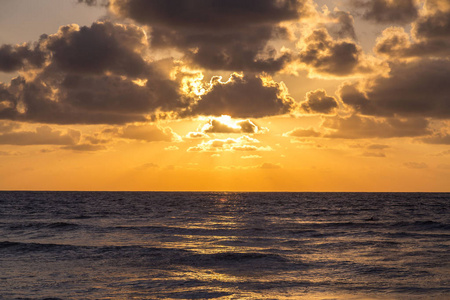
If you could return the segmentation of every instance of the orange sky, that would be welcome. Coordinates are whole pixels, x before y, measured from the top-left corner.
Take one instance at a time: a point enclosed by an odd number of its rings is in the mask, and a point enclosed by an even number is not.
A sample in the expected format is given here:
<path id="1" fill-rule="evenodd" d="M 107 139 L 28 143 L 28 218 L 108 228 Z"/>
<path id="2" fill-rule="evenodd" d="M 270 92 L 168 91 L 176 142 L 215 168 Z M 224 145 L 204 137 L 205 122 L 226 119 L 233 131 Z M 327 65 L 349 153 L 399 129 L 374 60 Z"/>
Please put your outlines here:
<path id="1" fill-rule="evenodd" d="M 176 0 L 176 5 L 168 6 L 159 1 L 117 0 L 106 6 L 104 1 L 33 1 L 20 0 L 0 3 L 0 190 L 104 190 L 197 191 L 449 191 L 450 181 L 450 35 L 449 29 L 450 6 L 446 0 L 408 1 L 369 0 L 365 1 L 234 1 L 219 2 Z"/>

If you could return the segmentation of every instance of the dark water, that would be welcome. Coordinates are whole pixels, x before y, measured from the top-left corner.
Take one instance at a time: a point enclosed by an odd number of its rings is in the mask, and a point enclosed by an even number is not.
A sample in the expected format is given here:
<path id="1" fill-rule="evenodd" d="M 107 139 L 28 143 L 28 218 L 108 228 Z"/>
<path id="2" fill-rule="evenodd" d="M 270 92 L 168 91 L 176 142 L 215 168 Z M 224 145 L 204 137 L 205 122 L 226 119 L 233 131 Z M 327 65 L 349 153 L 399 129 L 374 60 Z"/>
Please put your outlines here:
<path id="1" fill-rule="evenodd" d="M 450 299 L 450 194 L 406 193 L 167 193 L 43 192 L 0 192 L 0 299 L 32 298 L 91 299 Z"/>

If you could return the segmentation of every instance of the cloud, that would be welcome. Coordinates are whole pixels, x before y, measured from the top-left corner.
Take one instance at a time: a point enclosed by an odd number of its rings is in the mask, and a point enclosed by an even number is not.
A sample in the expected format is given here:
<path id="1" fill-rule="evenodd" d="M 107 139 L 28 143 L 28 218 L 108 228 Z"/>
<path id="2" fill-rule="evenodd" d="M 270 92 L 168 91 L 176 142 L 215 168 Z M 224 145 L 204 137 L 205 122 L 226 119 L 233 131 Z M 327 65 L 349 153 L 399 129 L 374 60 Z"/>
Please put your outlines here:
<path id="1" fill-rule="evenodd" d="M 391 147 L 389 145 L 381 144 L 372 144 L 367 146 L 367 149 L 374 150 L 381 150 L 386 149 Z"/>
<path id="2" fill-rule="evenodd" d="M 359 139 L 364 138 L 382 138 L 405 137 L 423 136 L 432 133 L 428 128 L 429 123 L 426 119 L 418 118 L 412 119 L 384 118 L 367 117 L 355 115 L 345 118 L 337 116 L 325 118 L 322 127 L 323 127 L 333 131 L 323 137 L 334 138 Z"/>
<path id="3" fill-rule="evenodd" d="M 0 72 L 12 72 L 17 71 L 25 67 L 25 66 L 39 68 L 44 64 L 45 60 L 45 53 L 41 51 L 39 43 L 32 47 L 28 44 L 16 45 L 4 45 L 0 46 Z"/>
<path id="4" fill-rule="evenodd" d="M 357 83 L 347 83 L 342 86 L 339 91 L 340 97 L 344 103 L 352 107 L 361 114 L 393 117 L 397 115 L 407 117 L 419 117 L 450 118 L 450 86 L 447 79 L 450 78 L 450 61 L 443 59 L 421 59 L 423 60 L 414 61 L 407 63 L 399 63 L 391 65 L 391 71 L 388 77 L 380 76 L 371 81 L 361 81 Z M 367 86 L 361 88 L 364 84 Z"/>
<path id="5" fill-rule="evenodd" d="M 450 145 L 450 134 L 446 133 L 436 133 L 434 135 L 420 139 L 423 142 L 427 144 L 435 144 Z"/>
<path id="6" fill-rule="evenodd" d="M 140 54 L 147 49 L 148 45 L 145 32 L 140 28 L 136 26 L 115 24 L 108 22 L 95 22 L 90 27 L 84 26 L 80 28 L 78 25 L 69 25 L 61 27 L 57 34 L 51 35 L 46 38 L 44 43 L 47 50 L 51 51 L 52 55 L 52 63 L 56 64 L 63 71 L 78 73 L 85 73 L 102 74 L 106 72 L 134 77 L 141 76 L 147 72 L 147 63 Z"/>
<path id="7" fill-rule="evenodd" d="M 80 3 L 83 3 L 89 6 L 103 6 L 108 7 L 110 5 L 109 0 L 77 0 L 79 4 Z"/>
<path id="8" fill-rule="evenodd" d="M 383 31 L 382 36 L 378 39 L 374 50 L 377 54 L 395 58 L 422 57 L 426 56 L 431 57 L 438 57 L 447 58 L 450 53 L 450 6 L 447 0 L 426 0 L 420 15 L 412 24 L 411 34 L 406 33 L 403 28 L 395 27 L 390 27 Z"/>
<path id="9" fill-rule="evenodd" d="M 21 127 L 21 125 L 17 123 L 11 122 L 5 122 L 0 121 L 0 133 L 6 133 L 12 131 Z"/>
<path id="10" fill-rule="evenodd" d="M 169 151 L 174 151 L 179 150 L 179 147 L 175 146 L 169 146 L 165 148 L 164 149 L 164 150 Z"/>
<path id="11" fill-rule="evenodd" d="M 242 159 L 259 159 L 263 157 L 259 155 L 248 155 L 246 156 L 241 156 Z"/>
<path id="12" fill-rule="evenodd" d="M 142 165 L 136 168 L 139 170 L 143 170 L 142 171 L 144 170 L 153 169 L 158 169 L 159 167 L 160 166 L 154 163 L 147 163 Z"/>
<path id="13" fill-rule="evenodd" d="M 174 133 L 171 128 L 168 127 L 164 128 L 157 125 L 151 124 L 146 124 L 144 125 L 129 125 L 123 128 L 122 134 L 118 135 L 122 138 L 131 139 L 149 142 L 161 141 L 170 142 L 177 141 L 181 141 L 181 137 Z"/>
<path id="14" fill-rule="evenodd" d="M 228 81 L 223 82 L 215 75 L 208 84 L 201 83 L 202 74 L 197 72 L 194 79 L 192 73 L 178 71 L 187 68 L 182 62 L 171 59 L 153 60 L 148 59 L 149 47 L 144 29 L 134 25 L 115 24 L 108 22 L 96 22 L 89 26 L 68 25 L 61 27 L 56 34 L 41 36 L 39 49 L 45 53 L 46 60 L 42 67 L 31 70 L 22 70 L 21 75 L 7 84 L 0 84 L 0 118 L 18 121 L 58 124 L 120 124 L 155 120 L 160 116 L 171 118 L 204 115 L 220 116 L 226 114 L 239 118 L 260 117 L 289 113 L 296 105 L 294 100 L 290 97 L 284 84 L 275 82 L 269 76 L 243 75 L 233 73 Z M 197 94 L 188 93 L 183 89 L 188 76 L 193 84 L 205 85 Z"/>
<path id="15" fill-rule="evenodd" d="M 30 122 L 62 124 L 121 124 L 136 121 L 146 121 L 150 115 L 159 111 L 171 111 L 188 105 L 189 101 L 179 94 L 179 83 L 169 76 L 176 63 L 170 59 L 155 61 L 146 60 L 148 45 L 146 35 L 143 29 L 133 25 L 123 25 L 106 22 L 96 22 L 89 27 L 74 25 L 62 26 L 56 34 L 40 37 L 40 49 L 45 52 L 47 60 L 41 69 L 36 69 L 12 80 L 9 84 L 0 84 L 0 96 L 2 101 L 0 107 L 0 119 L 7 119 Z"/>
<path id="16" fill-rule="evenodd" d="M 418 38 L 450 38 L 450 6 L 447 0 L 428 0 L 425 2 L 424 13 L 420 17 L 413 25 L 413 31 L 414 35 Z"/>
<path id="17" fill-rule="evenodd" d="M 423 169 L 428 168 L 428 165 L 426 163 L 420 162 L 405 162 L 403 165 L 408 168 L 413 169 Z"/>
<path id="18" fill-rule="evenodd" d="M 271 170 L 276 169 L 280 169 L 282 168 L 281 165 L 277 164 L 269 163 L 264 163 L 262 164 L 261 165 L 257 167 L 261 169 Z"/>
<path id="19" fill-rule="evenodd" d="M 447 57 L 450 53 L 450 38 L 433 38 L 411 39 L 410 35 L 401 27 L 389 27 L 383 31 L 381 36 L 377 40 L 374 50 L 377 54 L 385 56 L 389 58 L 398 58 L 421 57 Z"/>
<path id="20" fill-rule="evenodd" d="M 435 156 L 441 156 L 450 155 L 450 149 L 448 150 L 446 150 L 439 153 L 432 155 Z"/>
<path id="21" fill-rule="evenodd" d="M 0 144 L 5 145 L 49 145 L 68 145 L 72 146 L 77 144 L 80 139 L 81 135 L 79 131 L 72 130 L 68 130 L 64 133 L 60 131 L 53 130 L 50 126 L 40 126 L 35 129 L 35 131 L 16 131 L 8 132 L 0 134 Z"/>
<path id="22" fill-rule="evenodd" d="M 288 30 L 280 24 L 287 21 L 294 21 L 305 15 L 309 15 L 310 7 L 309 1 L 303 0 L 261 0 L 257 2 L 250 0 L 230 0 L 226 1 L 202 0 L 176 0 L 168 2 L 164 0 L 116 0 L 111 3 L 111 11 L 119 16 L 129 18 L 151 27 L 151 43 L 153 48 L 175 48 L 185 54 L 185 58 L 206 69 L 221 70 L 268 72 L 274 72 L 282 69 L 291 58 L 290 53 L 279 53 L 272 47 L 268 46 L 269 41 L 279 39 L 285 40 L 289 39 Z"/>
<path id="23" fill-rule="evenodd" d="M 186 138 L 191 139 L 205 139 L 210 137 L 206 134 L 202 132 L 189 132 L 186 136 Z"/>
<path id="24" fill-rule="evenodd" d="M 355 8 L 364 10 L 363 15 L 364 18 L 378 23 L 397 23 L 404 24 L 413 21 L 418 15 L 418 8 L 417 4 L 415 0 L 350 0 L 350 4 Z"/>
<path id="25" fill-rule="evenodd" d="M 355 40 L 357 39 L 356 34 L 354 28 L 354 20 L 352 15 L 348 12 L 336 10 L 331 12 L 326 11 L 326 16 L 330 19 L 325 25 L 326 28 L 332 37 L 339 39 L 343 39 L 348 38 Z"/>
<path id="26" fill-rule="evenodd" d="M 303 128 L 295 128 L 294 130 L 284 133 L 283 136 L 288 137 L 296 137 L 300 138 L 305 137 L 318 137 L 322 136 L 322 134 L 314 129 L 312 128 L 305 129 Z"/>
<path id="27" fill-rule="evenodd" d="M 305 101 L 300 104 L 301 110 L 307 113 L 332 114 L 336 112 L 338 107 L 338 103 L 335 98 L 327 95 L 324 89 L 317 89 L 319 90 L 312 91 L 307 93 Z"/>
<path id="28" fill-rule="evenodd" d="M 256 139 L 246 136 L 244 136 L 234 139 L 235 138 L 220 139 L 214 139 L 207 141 L 201 143 L 196 146 L 187 149 L 188 152 L 206 152 L 239 151 L 271 151 L 272 149 L 268 146 L 265 147 L 261 146 L 257 146 L 260 142 Z"/>
<path id="29" fill-rule="evenodd" d="M 288 94 L 286 86 L 282 83 L 278 83 L 267 77 L 253 76 L 245 76 L 233 73 L 227 82 L 221 81 L 221 77 L 213 77 L 208 90 L 197 103 L 184 113 L 184 115 L 204 115 L 217 116 L 228 115 L 234 118 L 245 118 L 249 117 L 258 118 L 269 116 L 289 113 L 295 106 L 295 102 Z"/>
<path id="30" fill-rule="evenodd" d="M 201 131 L 205 133 L 245 133 L 252 134 L 263 133 L 267 131 L 267 128 L 260 127 L 252 121 L 248 119 L 244 120 L 234 120 L 229 116 L 224 115 L 216 118 L 210 118 L 208 122 L 202 127 Z"/>
<path id="31" fill-rule="evenodd" d="M 78 152 L 88 152 L 104 150 L 106 149 L 106 147 L 102 145 L 97 145 L 85 143 L 80 144 L 65 146 L 61 147 L 61 149 L 77 151 Z"/>
<path id="32" fill-rule="evenodd" d="M 325 28 L 317 28 L 302 39 L 299 44 L 300 51 L 298 57 L 299 61 L 309 69 L 310 75 L 318 74 L 329 75 L 337 77 L 348 76 L 353 76 L 357 74 L 373 72 L 375 69 L 371 61 L 364 56 L 361 47 L 352 41 L 346 40 L 334 40 Z"/>
<path id="33" fill-rule="evenodd" d="M 362 155 L 362 156 L 369 157 L 383 158 L 387 156 L 384 153 L 380 152 L 364 152 Z"/>

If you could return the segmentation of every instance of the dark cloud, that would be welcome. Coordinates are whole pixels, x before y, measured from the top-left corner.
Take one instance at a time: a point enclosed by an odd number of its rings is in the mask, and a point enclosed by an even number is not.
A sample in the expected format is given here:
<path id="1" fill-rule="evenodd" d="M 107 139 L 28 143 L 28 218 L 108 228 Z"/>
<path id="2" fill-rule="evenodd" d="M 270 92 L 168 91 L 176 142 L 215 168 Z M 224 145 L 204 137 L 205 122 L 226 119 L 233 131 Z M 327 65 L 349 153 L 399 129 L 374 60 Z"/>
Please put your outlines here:
<path id="1" fill-rule="evenodd" d="M 413 31 L 414 35 L 418 38 L 425 38 L 429 39 L 442 38 L 450 38 L 450 6 L 447 0 L 427 0 L 425 3 L 426 12 L 413 24 Z"/>
<path id="2" fill-rule="evenodd" d="M 112 2 L 112 9 L 120 15 L 131 18 L 143 24 L 173 28 L 182 28 L 187 27 L 204 29 L 227 30 L 231 27 L 235 29 L 256 24 L 276 23 L 287 20 L 294 20 L 300 17 L 307 1 L 289 0 L 282 0 L 278 1 L 268 0 L 229 0 L 225 1 L 207 0 L 173 0 L 169 1 L 163 0 L 116 0 Z"/>
<path id="3" fill-rule="evenodd" d="M 363 58 L 363 51 L 358 45 L 353 42 L 344 40 L 334 40 L 325 28 L 314 29 L 312 33 L 302 40 L 300 53 L 299 54 L 299 61 L 313 69 L 315 73 L 332 75 L 335 76 L 343 76 L 352 75 L 356 73 L 365 73 L 373 71 L 372 67 L 366 64 Z"/>
<path id="4" fill-rule="evenodd" d="M 354 20 L 352 16 L 349 12 L 341 11 L 334 11 L 328 15 L 332 20 L 332 22 L 328 23 L 326 27 L 331 36 L 338 39 L 349 38 L 356 40 L 356 34 L 354 28 Z"/>
<path id="5" fill-rule="evenodd" d="M 108 7 L 110 4 L 111 3 L 107 0 L 78 0 L 78 3 L 82 3 L 87 5 L 90 6 L 101 6 Z"/>
<path id="6" fill-rule="evenodd" d="M 308 1 L 302 0 L 281 0 L 277 1 L 267 0 L 229 0 L 225 1 L 205 0 L 117 0 L 112 2 L 111 10 L 121 16 L 133 19 L 140 23 L 151 26 L 151 36 L 152 46 L 158 48 L 174 47 L 181 51 L 193 62 L 205 68 L 218 70 L 249 71 L 259 71 L 274 72 L 281 69 L 292 58 L 287 53 L 279 55 L 273 48 L 266 46 L 271 39 L 288 39 L 288 31 L 279 24 L 284 21 L 295 20 L 308 13 L 309 9 Z"/>
<path id="7" fill-rule="evenodd" d="M 215 116 L 228 115 L 235 118 L 241 118 L 252 117 L 256 118 L 274 115 L 289 113 L 295 105 L 294 100 L 286 95 L 286 89 L 284 85 L 265 78 L 252 76 L 241 76 L 233 73 L 227 82 L 222 82 L 219 77 L 212 78 L 211 86 L 207 93 L 189 111 L 184 114 L 189 115 L 208 115 Z"/>
<path id="8" fill-rule="evenodd" d="M 79 27 L 75 25 L 63 26 L 56 34 L 41 38 L 41 49 L 45 49 L 48 60 L 46 65 L 33 76 L 27 79 L 20 77 L 13 79 L 9 85 L 0 84 L 0 118 L 20 121 L 65 124 L 119 124 L 136 121 L 144 121 L 155 111 L 168 111 L 187 106 L 189 102 L 179 93 L 179 83 L 170 77 L 170 71 L 176 64 L 170 59 L 150 62 L 144 59 L 148 50 L 145 34 L 142 29 L 132 25 L 122 25 L 105 22 L 98 22 L 89 27 Z"/>
<path id="9" fill-rule="evenodd" d="M 391 116 L 399 115 L 409 117 L 423 117 L 446 118 L 450 118 L 450 86 L 449 82 L 450 74 L 450 61 L 442 59 L 438 60 L 432 60 L 425 59 L 406 63 L 401 63 L 392 65 L 389 77 L 380 76 L 370 83 L 366 89 L 358 87 L 358 83 L 345 84 L 341 87 L 339 92 L 341 98 L 344 103 L 351 106 L 362 114 L 368 115 Z"/>
<path id="10" fill-rule="evenodd" d="M 251 75 L 245 76 L 233 74 L 228 82 L 221 82 L 218 77 L 214 77 L 202 96 L 189 94 L 182 89 L 184 77 L 193 75 L 189 73 L 184 74 L 182 63 L 169 59 L 150 61 L 146 59 L 149 50 L 146 37 L 143 29 L 133 25 L 114 24 L 107 22 L 97 22 L 88 27 L 79 27 L 75 25 L 64 26 L 55 34 L 41 37 L 40 49 L 45 52 L 46 61 L 42 68 L 34 70 L 30 76 L 25 74 L 12 80 L 9 84 L 0 84 L 0 118 L 18 121 L 60 124 L 120 124 L 152 120 L 152 116 L 169 116 L 213 115 L 218 116 L 226 114 L 236 117 L 260 117 L 288 113 L 295 105 L 294 100 L 288 96 L 285 86 L 265 77 Z"/>
<path id="11" fill-rule="evenodd" d="M 333 131 L 325 135 L 325 137 L 332 138 L 360 139 L 363 138 L 385 138 L 422 136 L 432 133 L 428 128 L 430 122 L 425 119 L 420 118 L 401 120 L 403 119 L 391 118 L 382 118 L 366 117 L 355 115 L 353 115 L 347 118 L 339 117 L 327 117 L 321 126 Z"/>
<path id="12" fill-rule="evenodd" d="M 350 4 L 357 9 L 363 9 L 363 17 L 368 20 L 374 21 L 378 23 L 399 23 L 404 24 L 413 21 L 418 15 L 418 8 L 415 0 L 350 0 Z"/>
<path id="13" fill-rule="evenodd" d="M 393 58 L 424 57 L 428 56 L 431 57 L 445 57 L 450 55 L 450 38 L 424 38 L 412 41 L 408 33 L 407 34 L 403 28 L 391 27 L 384 30 L 381 36 L 377 41 L 374 50 L 377 54 Z"/>
<path id="14" fill-rule="evenodd" d="M 272 39 L 288 39 L 287 29 L 279 27 L 274 28 L 266 25 L 261 25 L 256 28 L 244 28 L 228 32 L 205 32 L 189 29 L 190 28 L 173 30 L 165 28 L 152 28 L 152 34 L 151 45 L 155 48 L 175 48 L 181 51 L 185 54 L 185 60 L 204 68 L 214 70 L 246 71 L 257 72 L 267 72 L 272 73 L 282 69 L 292 60 L 292 56 L 290 52 L 278 53 L 273 47 L 267 46 L 268 41 Z"/>
<path id="15" fill-rule="evenodd" d="M 335 112 L 338 108 L 338 104 L 337 100 L 333 97 L 327 95 L 325 90 L 319 89 L 314 91 L 306 93 L 306 100 L 300 104 L 301 109 L 307 113 L 331 114 Z"/>
<path id="16" fill-rule="evenodd" d="M 48 126 L 40 126 L 42 127 L 37 127 L 35 131 L 16 131 L 0 134 L 0 144 L 17 145 L 70 145 L 72 146 L 77 144 L 80 139 L 81 135 L 79 131 L 69 130 L 65 133 L 58 131 L 54 130 Z"/>
<path id="17" fill-rule="evenodd" d="M 392 27 L 385 30 L 375 46 L 376 53 L 390 57 L 422 57 L 426 56 L 433 57 L 440 57 L 447 58 L 450 54 L 450 6 L 447 0 L 427 0 L 424 5 L 425 8 L 418 18 L 412 24 L 412 28 L 411 32 L 412 38 L 405 32 L 403 28 Z"/>
<path id="18" fill-rule="evenodd" d="M 138 77 L 144 75 L 147 70 L 147 64 L 142 57 L 142 53 L 148 47 L 145 32 L 137 26 L 114 24 L 107 22 L 93 23 L 91 27 L 84 26 L 80 28 L 76 25 L 72 25 L 64 26 L 59 29 L 58 33 L 50 36 L 45 41 L 46 47 L 52 54 L 52 63 L 56 64 L 62 71 L 74 73 L 84 73 L 103 74 L 106 72 L 111 72 L 118 75 L 124 75 L 134 77 Z"/>
<path id="19" fill-rule="evenodd" d="M 26 66 L 39 68 L 44 64 L 45 60 L 45 53 L 41 51 L 38 43 L 32 48 L 29 44 L 22 45 L 4 45 L 0 46 L 0 72 L 11 72 L 20 70 Z"/>

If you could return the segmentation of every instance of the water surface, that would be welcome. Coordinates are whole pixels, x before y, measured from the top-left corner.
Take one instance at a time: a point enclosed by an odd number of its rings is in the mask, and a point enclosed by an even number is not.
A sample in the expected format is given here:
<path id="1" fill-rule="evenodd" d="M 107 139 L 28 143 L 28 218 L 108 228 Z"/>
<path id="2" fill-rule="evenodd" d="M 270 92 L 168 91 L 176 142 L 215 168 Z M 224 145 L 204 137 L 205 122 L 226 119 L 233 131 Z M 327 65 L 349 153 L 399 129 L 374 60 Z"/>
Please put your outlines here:
<path id="1" fill-rule="evenodd" d="M 0 299 L 32 298 L 89 299 L 362 299 L 450 299 L 450 194 L 426 193 L 187 193 L 123 192 L 0 192 Z"/>

